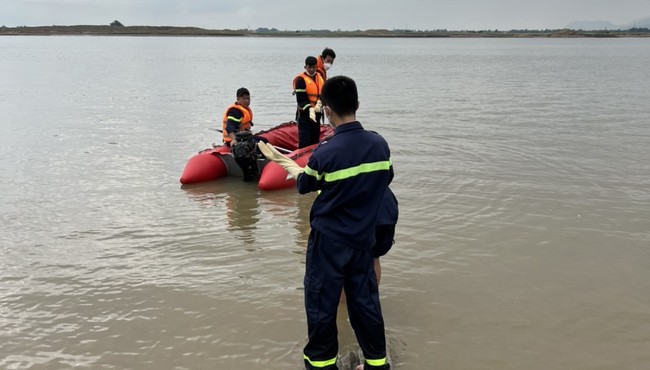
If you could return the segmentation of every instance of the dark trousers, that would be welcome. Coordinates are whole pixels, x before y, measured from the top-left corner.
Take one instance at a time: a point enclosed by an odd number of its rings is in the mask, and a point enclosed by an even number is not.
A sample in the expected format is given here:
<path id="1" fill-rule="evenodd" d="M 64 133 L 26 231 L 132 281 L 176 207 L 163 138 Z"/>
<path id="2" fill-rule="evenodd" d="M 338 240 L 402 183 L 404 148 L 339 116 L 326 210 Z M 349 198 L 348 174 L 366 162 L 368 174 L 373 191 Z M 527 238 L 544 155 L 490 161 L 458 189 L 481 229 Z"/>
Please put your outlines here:
<path id="1" fill-rule="evenodd" d="M 302 148 L 314 144 L 318 143 L 320 138 L 320 123 L 310 120 L 308 112 L 304 111 L 298 111 L 298 148 Z M 320 119 L 320 114 L 316 115 L 318 122 Z"/>
<path id="2" fill-rule="evenodd" d="M 374 259 L 371 246 L 364 249 L 354 249 L 330 239 L 316 230 L 312 230 L 309 237 L 306 259 L 306 269 L 304 281 L 305 291 L 305 304 L 307 319 L 309 340 L 304 349 L 306 369 L 337 369 L 335 362 L 338 351 L 336 317 L 342 289 L 345 289 L 349 319 L 365 358 L 377 360 L 386 358 L 386 345 L 383 319 L 379 299 L 379 294 L 373 262 Z M 370 366 L 366 363 L 366 370 L 377 369 L 388 369 L 389 365 Z"/>

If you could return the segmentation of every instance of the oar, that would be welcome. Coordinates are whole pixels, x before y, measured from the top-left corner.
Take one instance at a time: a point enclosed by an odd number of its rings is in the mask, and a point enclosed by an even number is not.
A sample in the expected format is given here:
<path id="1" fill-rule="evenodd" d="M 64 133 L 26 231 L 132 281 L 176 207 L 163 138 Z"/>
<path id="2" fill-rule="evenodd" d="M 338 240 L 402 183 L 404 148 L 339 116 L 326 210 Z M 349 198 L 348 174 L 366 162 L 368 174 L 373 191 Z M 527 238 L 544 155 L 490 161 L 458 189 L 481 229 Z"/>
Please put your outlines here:
<path id="1" fill-rule="evenodd" d="M 291 151 L 293 150 L 291 150 L 284 148 L 274 145 L 272 145 L 273 147 L 282 152 L 289 153 L 293 152 Z"/>

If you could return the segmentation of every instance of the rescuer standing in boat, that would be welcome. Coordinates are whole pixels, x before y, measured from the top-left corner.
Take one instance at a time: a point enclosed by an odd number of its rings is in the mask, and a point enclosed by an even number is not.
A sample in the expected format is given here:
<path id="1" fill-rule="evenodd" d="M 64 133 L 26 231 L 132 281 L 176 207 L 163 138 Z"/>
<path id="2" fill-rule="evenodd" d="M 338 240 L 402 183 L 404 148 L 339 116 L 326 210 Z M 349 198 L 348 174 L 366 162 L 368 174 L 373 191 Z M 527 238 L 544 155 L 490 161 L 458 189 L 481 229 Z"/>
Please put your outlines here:
<path id="1" fill-rule="evenodd" d="M 336 53 L 330 48 L 326 47 L 317 58 L 317 71 L 322 77 L 325 82 L 327 79 L 327 72 L 331 67 L 336 57 Z"/>
<path id="2" fill-rule="evenodd" d="M 298 123 L 298 147 L 302 148 L 319 142 L 320 134 L 320 121 L 322 105 L 320 99 L 321 90 L 324 83 L 323 77 L 317 73 L 317 58 L 310 56 L 305 59 L 304 71 L 294 78 L 293 83 L 293 91 L 296 97 L 297 103 L 297 108 L 296 119 Z"/>

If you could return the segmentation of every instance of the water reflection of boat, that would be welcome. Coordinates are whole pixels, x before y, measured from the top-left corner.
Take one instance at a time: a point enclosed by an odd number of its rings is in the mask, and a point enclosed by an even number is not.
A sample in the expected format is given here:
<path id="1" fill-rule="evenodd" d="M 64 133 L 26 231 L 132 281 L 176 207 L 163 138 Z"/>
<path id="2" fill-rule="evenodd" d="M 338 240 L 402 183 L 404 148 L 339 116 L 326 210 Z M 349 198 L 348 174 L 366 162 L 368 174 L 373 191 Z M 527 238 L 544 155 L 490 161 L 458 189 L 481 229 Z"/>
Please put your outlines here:
<path id="1" fill-rule="evenodd" d="M 215 229 L 219 232 L 227 232 L 229 239 L 235 239 L 241 242 L 248 248 L 255 248 L 266 245 L 277 246 L 281 245 L 298 254 L 304 254 L 310 229 L 309 220 L 309 212 L 316 193 L 300 195 L 293 189 L 287 189 L 269 192 L 262 192 L 252 183 L 245 183 L 236 177 L 226 177 L 218 181 L 214 181 L 180 186 L 189 199 L 208 212 L 201 212 L 202 217 L 201 222 L 207 221 L 216 224 Z M 265 236 L 263 243 L 258 240 L 261 235 Z"/>
<path id="2" fill-rule="evenodd" d="M 190 184 L 216 180 L 228 176 L 243 177 L 242 169 L 237 165 L 229 147 L 220 145 L 203 150 L 189 159 L 181 176 L 180 180 L 181 184 Z M 306 165 L 308 160 L 317 144 L 304 148 L 298 149 L 298 128 L 296 122 L 290 121 L 279 125 L 271 129 L 258 132 L 254 135 L 264 138 L 271 144 L 285 152 L 287 156 L 302 166 Z M 262 190 L 276 190 L 290 187 L 295 185 L 295 180 L 289 177 L 286 171 L 278 165 L 260 157 L 257 161 L 259 172 L 258 188 Z M 331 126 L 321 125 L 320 138 L 322 140 L 333 133 Z"/>

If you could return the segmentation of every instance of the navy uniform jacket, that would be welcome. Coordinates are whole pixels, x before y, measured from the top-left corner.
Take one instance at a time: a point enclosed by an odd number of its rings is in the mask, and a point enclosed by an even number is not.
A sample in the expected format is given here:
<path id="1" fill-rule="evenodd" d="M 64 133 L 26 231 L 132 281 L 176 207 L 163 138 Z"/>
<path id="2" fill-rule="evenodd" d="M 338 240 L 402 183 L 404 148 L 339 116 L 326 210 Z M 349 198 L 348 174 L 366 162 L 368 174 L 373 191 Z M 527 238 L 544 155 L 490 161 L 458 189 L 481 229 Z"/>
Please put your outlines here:
<path id="1" fill-rule="evenodd" d="M 394 175 L 388 143 L 377 133 L 364 130 L 360 122 L 352 122 L 337 127 L 332 137 L 322 142 L 314 151 L 308 162 L 304 172 L 297 178 L 297 189 L 302 194 L 313 191 L 320 191 L 313 204 L 310 214 L 310 222 L 312 228 L 341 243 L 357 249 L 371 249 L 375 242 L 375 227 L 380 207 L 384 198 L 384 194 Z"/>

